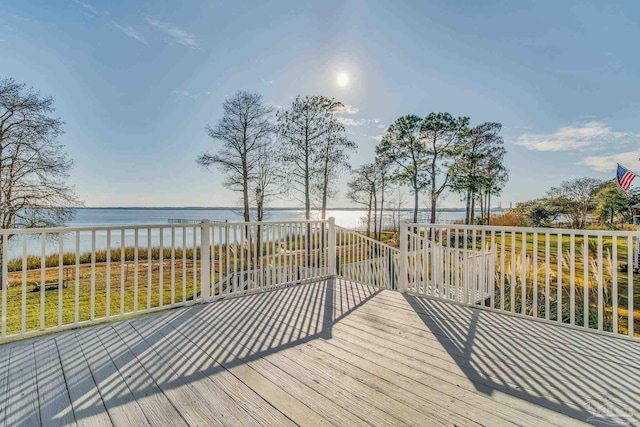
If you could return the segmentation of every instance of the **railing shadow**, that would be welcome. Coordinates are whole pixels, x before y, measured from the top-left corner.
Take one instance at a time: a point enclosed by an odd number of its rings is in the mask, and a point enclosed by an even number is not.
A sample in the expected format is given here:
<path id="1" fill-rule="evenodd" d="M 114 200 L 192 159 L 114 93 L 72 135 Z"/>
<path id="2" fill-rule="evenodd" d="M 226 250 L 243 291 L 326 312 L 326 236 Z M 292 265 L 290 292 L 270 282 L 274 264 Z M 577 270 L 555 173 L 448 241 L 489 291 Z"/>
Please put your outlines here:
<path id="1" fill-rule="evenodd" d="M 143 408 L 137 409 L 141 397 L 166 394 L 177 388 L 183 390 L 198 381 L 229 382 L 229 370 L 237 366 L 261 360 L 272 354 L 319 339 L 330 339 L 334 325 L 375 295 L 377 291 L 348 295 L 331 280 L 223 300 L 218 302 L 149 315 L 137 319 L 66 332 L 13 344 L 0 351 L 4 368 L 15 365 L 20 369 L 14 375 L 29 372 L 40 355 L 33 349 L 46 348 L 54 354 L 56 360 L 46 369 L 35 368 L 36 386 L 31 394 L 24 392 L 30 388 L 12 389 L 6 380 L 2 385 L 6 387 L 0 412 L 1 421 L 33 418 L 34 424 L 55 425 L 71 420 L 79 422 L 126 406 L 134 420 L 136 411 L 146 412 Z M 45 411 L 41 408 L 69 405 L 69 400 L 73 401 L 73 410 Z M 38 394 L 38 390 L 47 390 L 55 388 L 59 393 Z M 61 372 L 54 369 L 56 365 L 64 370 L 64 383 L 60 384 Z M 242 410 L 238 409 L 237 420 L 243 419 Z M 92 383 L 98 384 L 98 391 Z"/>
<path id="2" fill-rule="evenodd" d="M 454 362 L 479 393 L 492 395 L 498 391 L 572 417 L 578 420 L 601 425 L 640 423 L 640 370 L 637 362 L 640 348 L 637 344 L 614 338 L 595 336 L 586 332 L 562 329 L 556 326 L 541 323 L 412 295 L 403 295 L 406 301 Z"/>

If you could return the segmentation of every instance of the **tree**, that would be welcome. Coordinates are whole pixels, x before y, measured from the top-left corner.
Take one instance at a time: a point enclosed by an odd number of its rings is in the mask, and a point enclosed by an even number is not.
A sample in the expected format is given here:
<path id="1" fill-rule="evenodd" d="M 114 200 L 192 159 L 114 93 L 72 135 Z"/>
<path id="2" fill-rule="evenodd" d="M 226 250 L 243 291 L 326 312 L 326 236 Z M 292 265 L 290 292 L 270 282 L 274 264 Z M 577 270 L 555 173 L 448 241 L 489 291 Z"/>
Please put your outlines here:
<path id="1" fill-rule="evenodd" d="M 450 169 L 457 157 L 461 154 L 464 147 L 462 137 L 469 123 L 469 117 L 461 117 L 455 118 L 448 113 L 431 113 L 421 122 L 420 134 L 424 141 L 426 153 L 426 173 L 430 185 L 431 223 L 435 223 L 438 198 L 449 185 Z"/>
<path id="2" fill-rule="evenodd" d="M 615 180 L 610 180 L 603 183 L 594 195 L 594 199 L 596 206 L 596 215 L 601 222 L 613 225 L 617 218 L 620 223 L 628 221 L 632 218 L 631 205 L 632 197 L 623 194 L 618 188 Z"/>
<path id="3" fill-rule="evenodd" d="M 317 188 L 317 182 L 318 176 L 323 169 L 318 165 L 322 163 L 320 153 L 322 147 L 328 147 L 327 141 L 332 141 L 334 149 L 341 144 L 331 139 L 329 135 L 336 129 L 335 118 L 332 114 L 343 105 L 334 100 L 321 96 L 309 96 L 302 98 L 298 96 L 292 103 L 289 109 L 279 112 L 277 116 L 277 127 L 279 138 L 279 156 L 283 169 L 283 182 L 289 191 L 302 196 L 305 208 L 305 218 L 310 220 L 311 202 L 315 183 Z M 333 156 L 325 155 L 326 163 L 327 181 L 331 170 L 331 166 L 341 162 L 333 163 Z M 326 190 L 325 198 L 329 196 L 328 186 L 323 186 Z M 329 153 L 336 153 L 329 148 Z"/>
<path id="4" fill-rule="evenodd" d="M 558 218 L 559 213 L 556 207 L 547 199 L 541 198 L 519 203 L 517 203 L 515 208 L 513 209 L 516 214 L 526 220 L 526 225 L 536 227 L 549 227 Z"/>
<path id="5" fill-rule="evenodd" d="M 72 188 L 66 182 L 73 163 L 57 140 L 62 134 L 64 121 L 50 116 L 54 112 L 52 96 L 46 97 L 23 84 L 19 84 L 12 79 L 1 79 L 0 84 L 0 227 L 5 228 L 49 227 L 62 224 L 73 217 L 74 207 L 82 204 L 75 195 Z"/>
<path id="6" fill-rule="evenodd" d="M 407 115 L 397 119 L 394 123 L 390 125 L 386 133 L 376 148 L 377 157 L 391 164 L 391 178 L 396 182 L 409 186 L 414 196 L 414 204 L 413 221 L 418 222 L 419 194 L 431 184 L 430 177 L 426 170 L 426 163 L 428 159 L 428 151 L 421 138 L 422 119 L 415 115 Z"/>
<path id="7" fill-rule="evenodd" d="M 364 206 L 367 211 L 366 221 L 367 225 L 366 235 L 371 236 L 372 209 L 374 211 L 374 200 L 376 196 L 378 175 L 375 164 L 365 164 L 354 171 L 351 179 L 347 185 L 347 198 L 356 203 Z"/>
<path id="8" fill-rule="evenodd" d="M 273 198 L 281 194 L 278 178 L 279 178 L 277 161 L 271 154 L 271 146 L 269 145 L 262 148 L 258 154 L 258 159 L 255 170 L 249 178 L 250 193 L 253 195 L 250 206 L 255 207 L 257 221 L 262 222 L 265 216 L 265 209 L 269 201 Z"/>
<path id="9" fill-rule="evenodd" d="M 377 184 L 377 193 L 380 194 L 376 197 L 376 201 L 379 200 L 379 210 L 378 222 L 375 239 L 381 240 L 382 235 L 383 221 L 385 205 L 385 197 L 389 191 L 391 179 L 391 164 L 388 159 L 377 156 L 374 164 L 376 169 L 378 186 Z"/>
<path id="10" fill-rule="evenodd" d="M 196 161 L 201 167 L 208 168 L 215 166 L 227 175 L 223 185 L 233 191 L 242 193 L 244 221 L 249 222 L 251 198 L 250 191 L 250 179 L 256 172 L 260 159 L 260 154 L 267 145 L 271 142 L 274 131 L 272 120 L 273 109 L 263 103 L 262 96 L 257 93 L 239 91 L 223 102 L 223 116 L 214 127 L 207 126 L 206 131 L 212 139 L 222 144 L 215 154 L 204 152 L 199 155 Z"/>
<path id="11" fill-rule="evenodd" d="M 592 178 L 584 177 L 568 181 L 563 181 L 559 186 L 551 188 L 547 194 L 553 205 L 560 214 L 567 216 L 570 219 L 572 228 L 582 229 L 585 227 L 586 221 L 589 214 L 595 207 L 595 203 L 594 196 L 598 188 L 602 185 L 602 181 Z"/>
<path id="12" fill-rule="evenodd" d="M 357 147 L 355 143 L 347 138 L 344 126 L 334 118 L 327 123 L 327 130 L 317 150 L 317 159 L 313 160 L 319 165 L 319 170 L 317 174 L 314 174 L 314 184 L 312 189 L 320 200 L 321 216 L 322 220 L 326 218 L 327 202 L 329 198 L 334 196 L 337 192 L 335 185 L 336 179 L 340 173 L 351 169 L 349 162 L 349 152 L 354 151 Z"/>

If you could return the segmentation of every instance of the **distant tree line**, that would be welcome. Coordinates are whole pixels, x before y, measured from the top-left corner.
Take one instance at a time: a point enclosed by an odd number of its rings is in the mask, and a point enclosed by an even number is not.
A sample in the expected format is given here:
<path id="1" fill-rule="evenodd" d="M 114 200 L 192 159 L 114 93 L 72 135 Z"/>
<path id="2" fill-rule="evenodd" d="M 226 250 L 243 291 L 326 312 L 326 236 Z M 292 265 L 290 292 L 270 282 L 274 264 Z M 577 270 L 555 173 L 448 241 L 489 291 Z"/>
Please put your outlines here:
<path id="1" fill-rule="evenodd" d="M 558 186 L 550 188 L 544 197 L 523 202 L 517 204 L 513 210 L 504 215 L 503 220 L 508 219 L 512 225 L 540 227 L 547 227 L 564 223 L 574 229 L 583 229 L 593 222 L 604 225 L 611 229 L 619 229 L 625 224 L 630 222 L 632 218 L 632 206 L 640 203 L 640 190 L 636 188 L 627 196 L 620 192 L 614 179 L 605 181 L 587 177 L 561 182 Z"/>

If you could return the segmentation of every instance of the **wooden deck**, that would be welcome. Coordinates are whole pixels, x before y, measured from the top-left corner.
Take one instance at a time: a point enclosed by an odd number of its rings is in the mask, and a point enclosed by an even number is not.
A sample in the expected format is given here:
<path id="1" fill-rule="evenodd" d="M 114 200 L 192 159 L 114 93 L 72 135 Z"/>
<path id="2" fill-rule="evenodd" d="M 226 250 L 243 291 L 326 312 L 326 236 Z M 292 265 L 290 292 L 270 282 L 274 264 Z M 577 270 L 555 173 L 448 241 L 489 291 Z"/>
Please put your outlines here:
<path id="1" fill-rule="evenodd" d="M 525 425 L 603 423 L 592 415 L 594 407 L 613 402 L 635 415 L 624 422 L 640 424 L 640 344 L 389 291 L 379 291 L 360 285 L 339 281 L 304 285 L 207 304 L 17 342 L 0 346 L 0 417 L 3 425 L 259 425 L 491 425 Z"/>

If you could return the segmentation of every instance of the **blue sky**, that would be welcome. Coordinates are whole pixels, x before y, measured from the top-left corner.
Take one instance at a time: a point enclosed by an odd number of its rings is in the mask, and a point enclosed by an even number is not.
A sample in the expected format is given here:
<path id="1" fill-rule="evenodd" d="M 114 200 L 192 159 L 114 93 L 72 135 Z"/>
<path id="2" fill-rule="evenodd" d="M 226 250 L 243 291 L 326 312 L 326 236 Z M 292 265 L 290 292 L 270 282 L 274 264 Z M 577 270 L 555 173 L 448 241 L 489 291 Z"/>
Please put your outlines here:
<path id="1" fill-rule="evenodd" d="M 87 206 L 227 206 L 236 204 L 237 195 L 221 188 L 221 175 L 197 169 L 194 160 L 201 151 L 216 149 L 203 128 L 220 118 L 222 101 L 237 90 L 260 91 L 269 104 L 285 106 L 295 94 L 332 96 L 350 106 L 345 116 L 349 134 L 360 147 L 352 159 L 355 166 L 372 160 L 375 145 L 387 125 L 403 114 L 426 115 L 434 110 L 469 116 L 473 125 L 493 120 L 503 123 L 510 180 L 500 199 L 503 205 L 540 196 L 551 186 L 579 176 L 613 178 L 616 160 L 640 173 L 640 57 L 636 44 L 640 37 L 640 2 L 572 1 L 405 1 L 284 1 L 270 2 L 42 0 L 0 1 L 0 76 L 12 77 L 56 98 L 57 114 L 67 122 L 61 139 L 75 163 L 70 180 Z M 338 73 L 348 73 L 350 82 L 345 88 L 335 83 Z M 442 204 L 455 207 L 461 204 L 457 195 L 448 195 Z M 333 202 L 334 207 L 348 205 L 343 195 Z"/>

